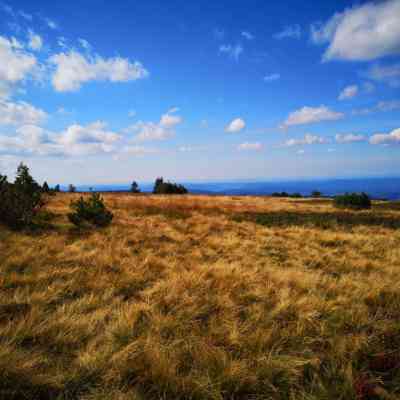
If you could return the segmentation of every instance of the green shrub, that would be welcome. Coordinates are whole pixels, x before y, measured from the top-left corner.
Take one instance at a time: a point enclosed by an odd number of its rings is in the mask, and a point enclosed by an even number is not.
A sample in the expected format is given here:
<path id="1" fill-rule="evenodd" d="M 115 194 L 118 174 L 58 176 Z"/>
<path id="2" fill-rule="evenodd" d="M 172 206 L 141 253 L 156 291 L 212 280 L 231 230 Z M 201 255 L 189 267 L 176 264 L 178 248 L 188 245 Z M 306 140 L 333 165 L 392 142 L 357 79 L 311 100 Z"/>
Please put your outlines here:
<path id="1" fill-rule="evenodd" d="M 113 214 L 106 207 L 103 200 L 98 193 L 92 193 L 86 201 L 82 196 L 76 201 L 72 201 L 70 205 L 72 212 L 68 214 L 69 221 L 78 227 L 87 224 L 91 224 L 99 227 L 103 227 L 108 226 L 111 222 L 113 218 Z"/>
<path id="2" fill-rule="evenodd" d="M 157 178 L 154 185 L 153 192 L 155 194 L 187 194 L 188 190 L 182 185 L 169 182 L 164 182 L 163 178 L 161 177 L 162 178 Z"/>
<path id="3" fill-rule="evenodd" d="M 334 198 L 334 205 L 339 208 L 347 208 L 356 210 L 369 209 L 371 208 L 371 201 L 369 197 L 366 193 L 362 192 L 363 193 L 346 193 L 343 195 L 339 195 Z"/>
<path id="4" fill-rule="evenodd" d="M 44 204 L 42 197 L 42 189 L 32 177 L 29 172 L 29 168 L 21 163 L 17 170 L 17 175 L 14 183 L 9 183 L 6 177 L 0 175 L 0 222 L 14 229 L 18 229 L 26 227 L 32 224 L 35 216 Z"/>
<path id="5" fill-rule="evenodd" d="M 140 193 L 139 185 L 138 185 L 136 181 L 133 181 L 131 185 L 131 190 L 130 188 L 131 193 Z"/>
<path id="6" fill-rule="evenodd" d="M 314 190 L 311 194 L 312 197 L 321 197 L 322 193 L 320 191 L 316 190 Z"/>

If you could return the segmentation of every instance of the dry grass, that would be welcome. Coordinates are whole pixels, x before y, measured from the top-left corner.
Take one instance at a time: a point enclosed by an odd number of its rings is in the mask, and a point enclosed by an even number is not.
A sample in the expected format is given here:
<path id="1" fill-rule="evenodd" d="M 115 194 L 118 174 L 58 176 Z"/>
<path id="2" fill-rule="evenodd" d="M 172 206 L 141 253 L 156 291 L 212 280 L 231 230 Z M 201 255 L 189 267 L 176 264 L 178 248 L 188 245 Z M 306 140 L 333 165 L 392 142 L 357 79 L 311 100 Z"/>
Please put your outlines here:
<path id="1" fill-rule="evenodd" d="M 67 221 L 68 204 L 73 196 L 64 194 L 51 199 L 48 207 L 51 226 L 34 232 L 16 233 L 0 227 L 0 399 L 80 399 L 84 400 L 183 399 L 395 399 L 400 397 L 400 213 L 399 206 L 376 204 L 373 210 L 358 213 L 334 210 L 329 201 L 296 200 L 255 197 L 155 196 L 104 195 L 115 216 L 112 226 L 103 230 L 77 231 Z"/>

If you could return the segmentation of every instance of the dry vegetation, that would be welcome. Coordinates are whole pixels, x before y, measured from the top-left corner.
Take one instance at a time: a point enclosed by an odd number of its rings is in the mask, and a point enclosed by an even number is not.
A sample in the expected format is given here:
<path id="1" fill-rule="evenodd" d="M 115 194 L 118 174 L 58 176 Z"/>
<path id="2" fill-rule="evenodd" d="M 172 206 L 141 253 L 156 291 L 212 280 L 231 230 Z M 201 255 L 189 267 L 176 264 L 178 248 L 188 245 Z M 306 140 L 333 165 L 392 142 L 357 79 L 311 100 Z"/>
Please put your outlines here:
<path id="1" fill-rule="evenodd" d="M 66 218 L 69 201 L 78 195 L 61 194 L 49 200 L 46 226 L 35 231 L 18 233 L 0 227 L 0 399 L 80 399 L 84 400 L 183 399 L 395 399 L 400 397 L 400 212 L 398 205 L 376 204 L 371 211 L 354 212 L 334 210 L 327 200 L 298 200 L 249 197 L 164 196 L 105 195 L 106 202 L 115 215 L 112 226 L 99 230 L 75 230 Z"/>

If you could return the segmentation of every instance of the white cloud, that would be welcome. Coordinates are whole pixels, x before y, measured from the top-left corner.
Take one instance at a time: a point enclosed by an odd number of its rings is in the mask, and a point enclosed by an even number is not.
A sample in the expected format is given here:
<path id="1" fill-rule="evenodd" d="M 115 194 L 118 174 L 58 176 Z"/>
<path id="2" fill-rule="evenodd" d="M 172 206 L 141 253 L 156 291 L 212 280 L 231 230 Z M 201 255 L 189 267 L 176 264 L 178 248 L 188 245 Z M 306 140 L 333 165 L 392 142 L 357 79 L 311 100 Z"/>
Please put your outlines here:
<path id="1" fill-rule="evenodd" d="M 127 59 L 119 57 L 104 59 L 98 55 L 89 58 L 75 51 L 53 55 L 49 60 L 56 68 L 52 77 L 52 84 L 57 91 L 75 91 L 79 89 L 83 83 L 94 80 L 108 80 L 112 82 L 125 82 L 144 78 L 148 76 L 148 71 L 138 62 L 131 62 Z"/>
<path id="2" fill-rule="evenodd" d="M 43 110 L 36 108 L 30 104 L 22 101 L 16 103 L 12 102 L 4 101 L 0 100 L 0 125 L 4 125 L 19 126 L 27 124 L 40 124 L 47 118 L 47 114 Z"/>
<path id="3" fill-rule="evenodd" d="M 394 130 L 387 134 L 383 134 L 381 133 L 373 135 L 370 139 L 370 143 L 375 145 L 382 144 L 400 144 L 400 128 L 398 128 Z"/>
<path id="4" fill-rule="evenodd" d="M 392 65 L 385 66 L 379 65 L 375 65 L 370 68 L 365 74 L 368 78 L 376 81 L 385 83 L 393 87 L 400 87 L 400 64 L 396 64 Z"/>
<path id="5" fill-rule="evenodd" d="M 236 133 L 244 129 L 246 125 L 245 121 L 241 118 L 237 118 L 233 120 L 232 120 L 225 129 L 225 132 L 234 133 Z"/>
<path id="6" fill-rule="evenodd" d="M 361 109 L 355 110 L 354 109 L 352 113 L 355 115 L 366 115 L 375 112 L 388 112 L 398 110 L 400 110 L 400 100 L 392 100 L 390 101 L 382 101 L 378 102 L 375 106 L 368 108 Z"/>
<path id="7" fill-rule="evenodd" d="M 117 151 L 116 142 L 120 140 L 121 136 L 111 131 L 107 130 L 104 122 L 98 121 L 84 126 L 77 124 L 73 124 L 63 131 L 59 133 L 50 132 L 36 125 L 30 124 L 21 126 L 16 129 L 14 136 L 0 136 L 0 150 L 9 154 L 18 154 L 37 155 L 52 156 L 56 155 L 71 156 L 78 156 L 105 153 L 111 153 Z"/>
<path id="8" fill-rule="evenodd" d="M 382 57 L 387 55 L 400 53 L 400 25 L 398 21 L 400 20 L 400 0 L 388 0 L 380 2 L 372 2 L 346 9 L 344 12 L 335 14 L 324 24 L 315 24 L 311 26 L 311 38 L 315 44 L 328 43 L 328 47 L 324 54 L 323 58 L 325 61 L 334 59 L 355 60 L 370 60 Z"/>
<path id="9" fill-rule="evenodd" d="M 288 38 L 299 39 L 301 36 L 301 29 L 300 25 L 296 24 L 291 26 L 286 26 L 283 30 L 273 35 L 274 38 L 279 40 L 282 39 Z"/>
<path id="10" fill-rule="evenodd" d="M 87 40 L 80 38 L 79 37 L 78 41 L 81 47 L 88 51 L 91 50 L 91 46 L 89 42 Z"/>
<path id="11" fill-rule="evenodd" d="M 301 145 L 323 144 L 329 143 L 328 139 L 325 138 L 320 136 L 309 134 L 305 134 L 304 138 L 298 139 L 288 139 L 285 143 L 284 145 L 288 147 L 296 146 Z"/>
<path id="12" fill-rule="evenodd" d="M 365 82 L 363 85 L 363 91 L 366 93 L 371 93 L 375 91 L 375 87 L 372 83 L 368 82 Z"/>
<path id="13" fill-rule="evenodd" d="M 47 25 L 49 28 L 54 30 L 58 29 L 58 25 L 55 21 L 48 18 L 45 18 L 45 21 Z"/>
<path id="14" fill-rule="evenodd" d="M 32 15 L 27 13 L 22 10 L 21 9 L 18 13 L 21 17 L 29 21 L 32 21 L 33 18 Z"/>
<path id="15" fill-rule="evenodd" d="M 175 130 L 176 126 L 182 122 L 182 117 L 177 115 L 172 115 L 178 111 L 178 108 L 173 108 L 162 115 L 158 123 L 150 122 L 146 122 L 140 121 L 136 123 L 125 129 L 125 132 L 129 133 L 132 132 L 138 132 L 134 139 L 141 141 L 160 140 L 164 140 L 173 137 L 175 134 Z"/>
<path id="16" fill-rule="evenodd" d="M 341 92 L 338 97 L 338 100 L 345 100 L 350 99 L 354 97 L 358 94 L 359 89 L 357 85 L 351 85 L 346 87 L 341 91 Z"/>
<path id="17" fill-rule="evenodd" d="M 234 46 L 232 45 L 221 45 L 219 49 L 219 50 L 221 53 L 225 53 L 237 61 L 238 61 L 239 58 L 243 51 L 243 47 L 239 44 L 238 44 Z"/>
<path id="18" fill-rule="evenodd" d="M 57 42 L 58 46 L 64 49 L 67 49 L 68 47 L 67 43 L 67 39 L 65 37 L 61 36 L 57 38 Z"/>
<path id="19" fill-rule="evenodd" d="M 238 150 L 245 151 L 249 150 L 252 151 L 258 151 L 262 150 L 263 146 L 260 142 L 245 142 L 238 145 Z"/>
<path id="20" fill-rule="evenodd" d="M 278 73 L 273 73 L 269 75 L 267 75 L 263 78 L 265 82 L 269 82 L 277 80 L 281 79 L 280 78 L 280 74 Z"/>
<path id="21" fill-rule="evenodd" d="M 284 122 L 281 126 L 282 128 L 286 128 L 290 126 L 308 124 L 315 123 L 323 121 L 336 120 L 343 118 L 345 114 L 338 112 L 334 111 L 323 105 L 319 107 L 308 107 L 306 106 L 289 114 L 288 118 Z"/>
<path id="22" fill-rule="evenodd" d="M 200 151 L 205 150 L 205 147 L 197 146 L 180 146 L 178 149 L 179 152 L 189 152 Z"/>
<path id="23" fill-rule="evenodd" d="M 248 40 L 253 40 L 255 38 L 254 35 L 247 31 L 243 31 L 242 30 L 241 35 Z"/>
<path id="24" fill-rule="evenodd" d="M 14 83 L 24 80 L 28 75 L 33 73 L 37 63 L 36 57 L 22 50 L 22 45 L 14 38 L 8 39 L 4 37 L 0 36 L 0 81 L 4 81 Z"/>
<path id="25" fill-rule="evenodd" d="M 131 155 L 138 155 L 153 154 L 161 152 L 157 149 L 153 148 L 148 148 L 143 146 L 139 146 L 135 145 L 137 146 L 126 146 L 122 148 L 121 153 L 123 153 Z"/>
<path id="26" fill-rule="evenodd" d="M 128 117 L 132 118 L 136 116 L 136 111 L 134 110 L 129 110 L 128 113 Z"/>
<path id="27" fill-rule="evenodd" d="M 366 138 L 364 135 L 358 134 L 337 134 L 335 137 L 336 142 L 342 144 L 347 143 L 362 142 L 366 140 Z"/>
<path id="28" fill-rule="evenodd" d="M 37 51 L 41 50 L 43 43 L 42 38 L 37 34 L 36 34 L 31 30 L 29 30 L 28 33 L 28 41 L 29 39 L 28 45 L 32 50 Z"/>

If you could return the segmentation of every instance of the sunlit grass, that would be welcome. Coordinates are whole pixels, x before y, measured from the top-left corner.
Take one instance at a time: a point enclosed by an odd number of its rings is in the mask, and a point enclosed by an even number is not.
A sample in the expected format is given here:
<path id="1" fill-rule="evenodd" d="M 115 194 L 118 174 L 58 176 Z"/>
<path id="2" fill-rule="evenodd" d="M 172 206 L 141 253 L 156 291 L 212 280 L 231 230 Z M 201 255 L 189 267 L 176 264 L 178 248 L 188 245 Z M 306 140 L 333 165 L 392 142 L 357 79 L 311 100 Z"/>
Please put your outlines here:
<path id="1" fill-rule="evenodd" d="M 105 195 L 106 202 L 115 216 L 112 225 L 106 229 L 76 230 L 67 220 L 68 202 L 77 196 L 62 194 L 50 199 L 47 209 L 50 213 L 42 229 L 16 233 L 0 227 L 0 399 L 187 399 L 394 399 L 400 396 L 400 212 L 397 204 L 375 203 L 372 210 L 358 212 L 337 210 L 326 200 L 301 200 L 252 197 Z"/>

